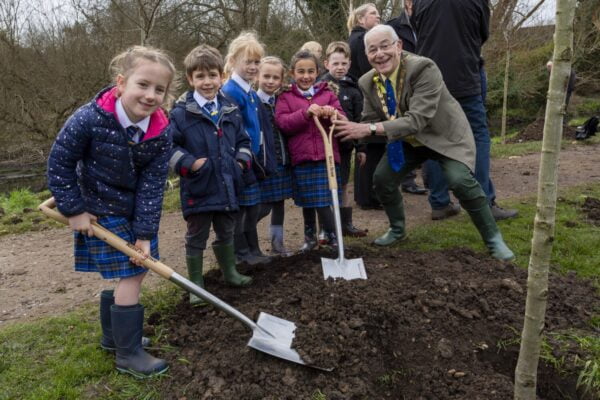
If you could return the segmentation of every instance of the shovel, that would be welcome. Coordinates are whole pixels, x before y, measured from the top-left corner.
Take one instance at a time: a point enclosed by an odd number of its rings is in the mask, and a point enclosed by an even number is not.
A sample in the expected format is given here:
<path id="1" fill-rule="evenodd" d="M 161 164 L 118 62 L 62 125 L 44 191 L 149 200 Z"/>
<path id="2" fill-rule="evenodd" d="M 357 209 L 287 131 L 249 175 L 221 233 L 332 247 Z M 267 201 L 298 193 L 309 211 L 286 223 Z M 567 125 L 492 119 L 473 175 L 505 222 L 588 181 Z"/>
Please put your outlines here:
<path id="1" fill-rule="evenodd" d="M 328 135 L 317 117 L 313 116 L 314 121 L 322 136 L 324 144 L 329 188 L 331 193 L 335 219 L 337 240 L 338 240 L 338 259 L 321 258 L 324 277 L 326 279 L 330 277 L 335 279 L 340 278 L 347 280 L 358 279 L 367 279 L 365 267 L 362 258 L 354 259 L 344 259 L 344 249 L 338 194 L 338 186 L 337 182 L 333 149 L 332 143 L 335 124 L 335 119 L 333 121 Z"/>
<path id="2" fill-rule="evenodd" d="M 305 363 L 297 352 L 291 348 L 291 345 L 296 327 L 295 323 L 261 312 L 256 323 L 236 309 L 174 271 L 169 267 L 149 255 L 143 262 L 143 266 L 149 269 L 187 291 L 196 295 L 242 323 L 252 330 L 253 334 L 247 345 L 257 350 L 282 359 L 326 371 L 330 371 L 334 368 L 323 368 Z M 95 222 L 92 222 L 94 235 L 101 240 L 130 257 L 142 257 L 140 250 Z M 39 210 L 47 216 L 57 221 L 68 225 L 68 219 L 55 209 L 55 201 L 53 197 L 39 205 Z"/>

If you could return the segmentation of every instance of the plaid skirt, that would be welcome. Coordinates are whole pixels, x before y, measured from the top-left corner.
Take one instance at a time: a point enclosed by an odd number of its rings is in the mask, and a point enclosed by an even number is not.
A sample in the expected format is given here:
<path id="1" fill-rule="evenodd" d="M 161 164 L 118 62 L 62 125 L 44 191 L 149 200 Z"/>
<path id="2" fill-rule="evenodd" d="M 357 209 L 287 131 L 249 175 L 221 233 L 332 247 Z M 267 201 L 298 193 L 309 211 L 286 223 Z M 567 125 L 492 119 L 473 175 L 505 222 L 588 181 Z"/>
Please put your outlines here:
<path id="1" fill-rule="evenodd" d="M 325 161 L 309 162 L 300 164 L 293 167 L 294 201 L 297 206 L 305 208 L 326 207 L 332 205 L 331 192 L 329 188 Z M 340 171 L 338 163 L 336 166 L 336 176 L 338 184 L 338 197 L 341 197 Z"/>
<path id="2" fill-rule="evenodd" d="M 261 203 L 269 203 L 281 201 L 292 197 L 292 176 L 290 166 L 278 165 L 277 170 L 275 174 L 259 182 L 261 197 Z"/>
<path id="3" fill-rule="evenodd" d="M 253 184 L 245 187 L 242 191 L 238 197 L 238 202 L 240 206 L 252 206 L 260 203 L 261 199 L 260 188 L 258 182 Z"/>
<path id="4" fill-rule="evenodd" d="M 74 233 L 75 244 L 74 248 L 75 252 L 75 270 L 81 272 L 99 272 L 104 279 L 124 278 L 138 275 L 147 271 L 147 269 L 130 263 L 128 256 L 112 247 L 98 238 L 85 235 L 78 232 Z M 110 231 L 126 241 L 133 244 L 136 240 L 130 223 L 128 219 L 124 217 L 107 216 L 98 218 L 98 223 Z M 151 242 L 151 256 L 157 259 L 159 258 L 158 245 L 158 239 L 156 236 Z"/>

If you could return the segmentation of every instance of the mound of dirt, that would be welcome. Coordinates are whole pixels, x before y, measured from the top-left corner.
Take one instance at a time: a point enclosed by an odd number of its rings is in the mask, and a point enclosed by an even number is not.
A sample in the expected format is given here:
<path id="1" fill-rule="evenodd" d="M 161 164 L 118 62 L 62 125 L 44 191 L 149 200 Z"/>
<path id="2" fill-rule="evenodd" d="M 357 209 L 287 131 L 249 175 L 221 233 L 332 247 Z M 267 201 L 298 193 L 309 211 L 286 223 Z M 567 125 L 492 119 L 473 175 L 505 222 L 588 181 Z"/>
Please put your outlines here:
<path id="1" fill-rule="evenodd" d="M 545 120 L 544 118 L 539 118 L 530 124 L 516 136 L 511 138 L 507 140 L 507 143 L 519 143 L 529 141 L 541 141 L 543 138 L 543 132 Z M 563 130 L 563 139 L 575 140 L 576 128 L 569 126 L 564 125 Z"/>
<path id="2" fill-rule="evenodd" d="M 309 399 L 323 393 L 328 400 L 343 399 L 512 399 L 512 380 L 516 358 L 516 346 L 496 347 L 502 340 L 515 339 L 522 326 L 526 287 L 526 271 L 465 249 L 423 253 L 393 249 L 370 254 L 358 254 L 350 249 L 348 258 L 364 257 L 369 280 L 337 281 L 323 279 L 320 257 L 325 254 L 313 253 L 278 260 L 267 266 L 240 269 L 254 277 L 254 285 L 240 290 L 224 286 L 216 270 L 206 276 L 207 289 L 255 321 L 260 310 L 297 324 L 293 346 L 306 360 L 321 366 L 335 368 L 330 373 L 283 361 L 256 351 L 246 346 L 252 331 L 213 307 L 190 308 L 186 294 L 173 313 L 151 316 L 149 323 L 162 319 L 163 337 L 173 349 L 160 355 L 168 360 L 171 366 L 170 374 L 162 382 L 161 399 Z M 548 332 L 569 328 L 592 330 L 585 322 L 600 305 L 600 298 L 591 284 L 577 280 L 572 275 L 562 276 L 552 275 L 546 325 Z M 563 377 L 541 364 L 540 398 L 546 400 L 563 399 L 566 394 L 576 397 L 574 377 Z"/>
<path id="3" fill-rule="evenodd" d="M 582 208 L 586 215 L 588 220 L 593 224 L 600 226 L 600 199 L 595 198 L 591 197 L 586 197 Z"/>

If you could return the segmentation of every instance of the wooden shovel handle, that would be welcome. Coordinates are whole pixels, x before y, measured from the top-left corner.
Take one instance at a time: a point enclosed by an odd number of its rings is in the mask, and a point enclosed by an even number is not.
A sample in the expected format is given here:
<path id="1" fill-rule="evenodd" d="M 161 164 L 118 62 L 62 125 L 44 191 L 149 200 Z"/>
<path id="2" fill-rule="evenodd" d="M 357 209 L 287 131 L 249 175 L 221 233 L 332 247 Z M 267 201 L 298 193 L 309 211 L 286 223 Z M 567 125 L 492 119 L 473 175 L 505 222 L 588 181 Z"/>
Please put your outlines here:
<path id="1" fill-rule="evenodd" d="M 338 186 L 336 176 L 335 166 L 335 162 L 332 143 L 333 137 L 333 133 L 335 126 L 335 120 L 333 120 L 330 128 L 329 135 L 328 135 L 317 116 L 313 116 L 314 121 L 321 134 L 324 144 L 326 159 L 326 163 L 328 178 L 329 190 L 338 190 Z"/>
<path id="2" fill-rule="evenodd" d="M 170 279 L 174 272 L 171 268 L 150 256 L 144 259 L 141 250 L 137 249 L 133 244 L 129 243 L 102 226 L 96 222 L 92 222 L 94 234 L 94 236 L 130 257 L 143 260 L 143 266 L 153 271 L 166 279 Z M 52 219 L 67 225 L 69 224 L 68 219 L 57 210 L 55 200 L 51 197 L 38 206 L 39 210 L 44 214 Z"/>

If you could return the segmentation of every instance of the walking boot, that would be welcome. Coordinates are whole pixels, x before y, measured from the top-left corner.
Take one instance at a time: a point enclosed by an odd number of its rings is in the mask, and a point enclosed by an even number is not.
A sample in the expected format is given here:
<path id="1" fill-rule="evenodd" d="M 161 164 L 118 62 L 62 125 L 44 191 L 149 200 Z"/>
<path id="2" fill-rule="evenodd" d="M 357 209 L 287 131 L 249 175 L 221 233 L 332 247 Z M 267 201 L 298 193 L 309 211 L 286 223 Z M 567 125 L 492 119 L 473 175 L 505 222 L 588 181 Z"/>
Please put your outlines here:
<path id="1" fill-rule="evenodd" d="M 291 252 L 286 249 L 284 245 L 283 234 L 284 234 L 283 225 L 270 225 L 271 242 L 271 246 L 272 244 L 271 250 L 274 255 L 286 257 L 291 255 Z"/>
<path id="2" fill-rule="evenodd" d="M 358 228 L 353 225 L 352 214 L 352 207 L 341 207 L 340 210 L 340 216 L 342 228 L 342 233 L 344 236 L 357 237 L 363 237 L 367 235 L 368 230 L 362 230 Z"/>
<path id="3" fill-rule="evenodd" d="M 204 288 L 203 274 L 203 255 L 201 254 L 199 255 L 190 255 L 186 256 L 186 260 L 189 280 L 199 286 Z M 189 303 L 195 306 L 198 305 L 205 305 L 207 304 L 204 300 L 192 293 L 189 293 Z"/>
<path id="4" fill-rule="evenodd" d="M 402 204 L 396 205 L 384 205 L 384 209 L 389 220 L 390 227 L 386 233 L 373 241 L 373 244 L 380 246 L 389 246 L 395 243 L 403 241 L 407 239 L 407 235 L 405 231 L 405 222 L 404 209 Z"/>
<path id="5" fill-rule="evenodd" d="M 102 332 L 102 336 L 100 346 L 103 349 L 110 352 L 114 352 L 116 349 L 115 343 L 113 338 L 111 316 L 111 311 L 110 307 L 114 304 L 114 290 L 102 290 L 100 298 L 100 317 Z M 142 337 L 142 347 L 149 347 L 151 343 L 150 339 L 146 337 Z"/>
<path id="6" fill-rule="evenodd" d="M 260 248 L 258 234 L 256 227 L 252 230 L 245 232 L 246 240 L 247 241 L 250 255 L 250 258 L 246 260 L 250 265 L 267 264 L 271 261 L 269 256 L 263 254 Z"/>
<path id="7" fill-rule="evenodd" d="M 112 304 L 111 309 L 111 316 L 114 341 L 116 346 L 116 369 L 121 372 L 128 373 L 139 379 L 148 378 L 162 374 L 167 371 L 168 365 L 165 360 L 153 357 L 142 348 L 142 337 L 144 317 L 144 307 L 139 304 L 131 306 L 121 306 Z"/>
<path id="8" fill-rule="evenodd" d="M 300 250 L 300 252 L 306 252 L 310 251 L 314 249 L 318 246 L 317 238 L 315 234 L 315 229 L 313 226 L 305 225 L 304 231 L 305 237 L 305 241 L 303 245 Z"/>
<path id="9" fill-rule="evenodd" d="M 490 208 L 485 198 L 481 199 L 477 199 L 461 203 L 468 213 L 471 219 L 478 230 L 482 238 L 492 257 L 501 260 L 509 261 L 515 258 L 514 254 L 505 243 L 500 232 Z"/>
<path id="10" fill-rule="evenodd" d="M 335 232 L 326 232 L 326 236 L 327 240 L 326 245 L 330 247 L 335 250 L 339 249 L 338 248 L 338 240 L 336 235 Z"/>
<path id="11" fill-rule="evenodd" d="M 231 244 L 217 245 L 213 245 L 212 247 L 219 266 L 223 274 L 226 283 L 231 284 L 229 285 L 240 287 L 249 285 L 252 281 L 251 277 L 240 274 L 237 270 L 235 261 L 236 257 L 234 251 L 234 246 Z"/>

